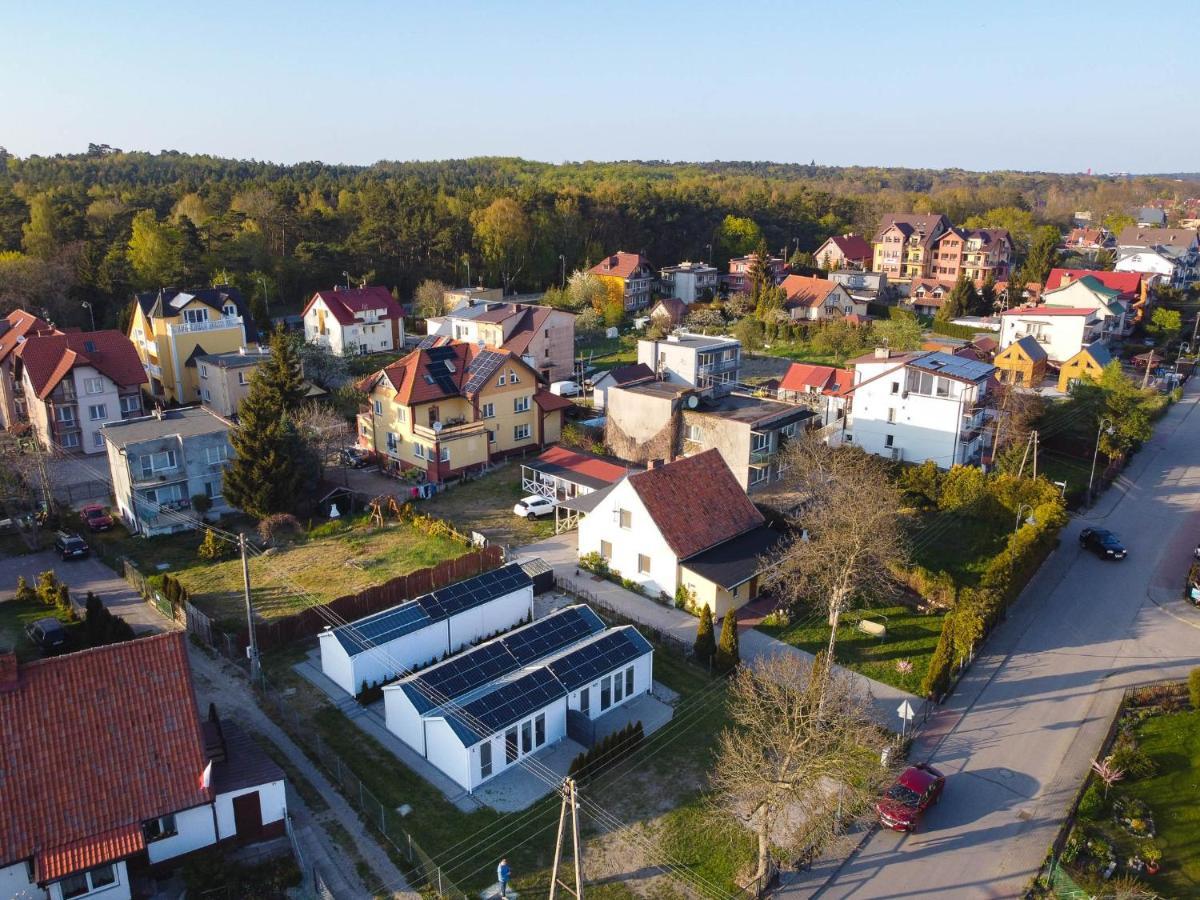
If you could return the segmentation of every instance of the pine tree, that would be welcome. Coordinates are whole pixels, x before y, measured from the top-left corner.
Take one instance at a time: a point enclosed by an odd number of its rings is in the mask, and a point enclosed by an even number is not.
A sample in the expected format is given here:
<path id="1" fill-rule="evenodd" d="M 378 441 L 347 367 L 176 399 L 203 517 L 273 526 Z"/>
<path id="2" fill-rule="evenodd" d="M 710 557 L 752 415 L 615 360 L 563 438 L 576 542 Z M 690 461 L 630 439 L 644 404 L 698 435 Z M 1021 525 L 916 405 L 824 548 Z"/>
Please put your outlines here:
<path id="1" fill-rule="evenodd" d="M 761 299 L 764 292 L 770 288 L 774 287 L 774 277 L 770 267 L 770 256 L 765 240 L 762 240 L 754 252 L 754 258 L 747 270 L 747 275 L 750 282 L 750 290 L 751 298 L 757 303 Z"/>
<path id="2" fill-rule="evenodd" d="M 58 582 L 53 570 L 47 570 L 39 574 L 38 582 L 36 590 L 36 595 L 39 601 L 45 606 L 54 606 L 57 598 Z"/>
<path id="3" fill-rule="evenodd" d="M 27 603 L 36 602 L 38 598 L 36 591 L 30 586 L 24 576 L 19 576 L 14 599 L 19 603 Z"/>
<path id="4" fill-rule="evenodd" d="M 715 662 L 718 669 L 723 672 L 731 671 L 739 664 L 740 658 L 738 632 L 735 612 L 731 609 L 726 615 L 723 620 L 719 643 L 715 655 Z"/>
<path id="5" fill-rule="evenodd" d="M 69 591 L 67 584 L 60 582 L 57 588 L 54 604 L 57 612 L 69 620 L 74 618 L 74 613 L 71 605 Z"/>
<path id="6" fill-rule="evenodd" d="M 277 412 L 293 414 L 304 401 L 307 391 L 304 382 L 301 360 L 296 340 L 285 332 L 281 326 L 273 332 L 270 341 L 270 354 L 267 360 L 258 367 L 251 379 L 252 391 L 255 378 L 261 380 L 274 398 Z"/>
<path id="7" fill-rule="evenodd" d="M 711 660 L 716 650 L 712 612 L 708 605 L 704 605 L 701 611 L 694 646 L 694 652 L 697 658 L 706 663 Z"/>
<path id="8" fill-rule="evenodd" d="M 970 280 L 964 276 L 959 278 L 953 289 L 937 312 L 937 318 L 944 321 L 950 320 L 965 315 L 979 305 L 979 296 Z"/>
<path id="9" fill-rule="evenodd" d="M 225 554 L 225 543 L 217 537 L 211 528 L 205 528 L 205 536 L 197 552 L 200 558 L 211 561 L 215 561 L 221 559 Z"/>

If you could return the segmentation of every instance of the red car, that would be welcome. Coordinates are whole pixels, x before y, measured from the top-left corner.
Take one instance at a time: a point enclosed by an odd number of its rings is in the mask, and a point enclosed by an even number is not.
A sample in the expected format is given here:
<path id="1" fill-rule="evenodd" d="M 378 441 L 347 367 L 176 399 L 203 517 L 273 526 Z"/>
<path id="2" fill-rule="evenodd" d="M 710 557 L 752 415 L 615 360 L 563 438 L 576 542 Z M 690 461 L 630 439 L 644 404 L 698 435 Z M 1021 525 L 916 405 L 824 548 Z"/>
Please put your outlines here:
<path id="1" fill-rule="evenodd" d="M 881 826 L 901 832 L 915 831 L 921 814 L 930 806 L 938 803 L 944 788 L 945 776 L 930 765 L 923 763 L 908 767 L 875 805 Z"/>
<path id="2" fill-rule="evenodd" d="M 102 531 L 107 530 L 112 527 L 114 523 L 112 517 L 105 511 L 104 507 L 97 505 L 84 506 L 81 513 L 83 519 L 91 531 Z"/>

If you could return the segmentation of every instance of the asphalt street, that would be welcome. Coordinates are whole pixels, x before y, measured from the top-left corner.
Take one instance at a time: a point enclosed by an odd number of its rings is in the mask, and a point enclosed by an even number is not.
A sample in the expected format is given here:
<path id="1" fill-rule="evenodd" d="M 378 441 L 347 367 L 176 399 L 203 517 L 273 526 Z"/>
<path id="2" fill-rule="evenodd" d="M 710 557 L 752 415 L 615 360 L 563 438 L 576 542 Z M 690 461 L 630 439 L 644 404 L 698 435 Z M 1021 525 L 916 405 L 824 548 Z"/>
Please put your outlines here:
<path id="1" fill-rule="evenodd" d="M 1184 400 L 1171 409 L 1121 479 L 1091 511 L 1071 520 L 1058 550 L 1047 560 L 952 696 L 920 735 L 911 758 L 930 760 L 948 776 L 946 794 L 913 835 L 877 831 L 820 890 L 809 876 L 785 893 L 828 898 L 1019 897 L 1036 873 L 1107 730 L 1124 687 L 1179 676 L 1200 663 L 1200 613 L 1181 599 L 1182 582 L 1200 535 L 1200 383 L 1192 383 Z M 1105 561 L 1079 549 L 1078 532 L 1089 524 L 1105 526 L 1122 537 L 1131 554 L 1124 562 Z"/>

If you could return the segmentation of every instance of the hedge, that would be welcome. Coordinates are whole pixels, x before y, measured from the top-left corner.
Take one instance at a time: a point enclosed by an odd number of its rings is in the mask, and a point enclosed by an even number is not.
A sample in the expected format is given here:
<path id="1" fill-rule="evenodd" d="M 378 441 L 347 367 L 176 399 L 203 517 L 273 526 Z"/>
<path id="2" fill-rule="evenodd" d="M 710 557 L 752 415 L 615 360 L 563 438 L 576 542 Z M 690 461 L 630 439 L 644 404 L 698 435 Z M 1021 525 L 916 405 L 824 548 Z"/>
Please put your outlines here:
<path id="1" fill-rule="evenodd" d="M 961 325 L 935 318 L 929 329 L 934 333 L 946 336 L 964 339 L 969 341 L 974 339 L 976 335 L 987 330 L 974 327 Z"/>

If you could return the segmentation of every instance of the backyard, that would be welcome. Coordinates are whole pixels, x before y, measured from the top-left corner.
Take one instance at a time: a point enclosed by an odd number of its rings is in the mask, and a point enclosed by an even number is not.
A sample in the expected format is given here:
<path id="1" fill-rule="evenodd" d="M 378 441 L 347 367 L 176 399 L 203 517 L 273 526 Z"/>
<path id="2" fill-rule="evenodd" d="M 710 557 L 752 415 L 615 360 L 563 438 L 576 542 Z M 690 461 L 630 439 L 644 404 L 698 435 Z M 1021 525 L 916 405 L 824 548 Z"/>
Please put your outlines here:
<path id="1" fill-rule="evenodd" d="M 77 632 L 83 627 L 79 624 L 66 624 L 67 620 L 53 609 L 38 602 L 22 602 L 15 599 L 0 601 L 0 649 L 13 649 L 21 663 L 40 658 L 40 652 L 25 635 L 25 627 L 36 620 L 44 618 L 58 618 L 65 623 L 68 634 L 74 640 L 77 636 Z"/>
<path id="2" fill-rule="evenodd" d="M 585 363 L 602 370 L 621 365 L 636 363 L 638 334 L 624 334 L 617 338 L 596 337 L 589 340 L 581 340 L 576 346 L 576 354 L 583 357 Z"/>
<path id="3" fill-rule="evenodd" d="M 454 485 L 419 506 L 420 511 L 449 521 L 465 532 L 477 531 L 487 536 L 490 542 L 512 546 L 520 546 L 541 540 L 554 534 L 554 516 L 548 516 L 538 519 L 519 518 L 512 512 L 514 504 L 528 493 L 521 487 L 521 460 L 512 460 L 502 464 L 482 477 Z"/>
<path id="4" fill-rule="evenodd" d="M 916 514 L 910 524 L 911 563 L 933 572 L 947 572 L 958 588 L 976 585 L 990 561 L 1003 549 L 1015 523 L 973 514 L 968 511 L 940 511 L 935 510 Z"/>

